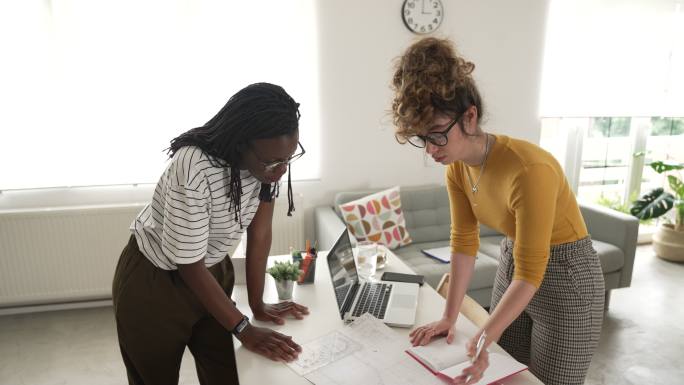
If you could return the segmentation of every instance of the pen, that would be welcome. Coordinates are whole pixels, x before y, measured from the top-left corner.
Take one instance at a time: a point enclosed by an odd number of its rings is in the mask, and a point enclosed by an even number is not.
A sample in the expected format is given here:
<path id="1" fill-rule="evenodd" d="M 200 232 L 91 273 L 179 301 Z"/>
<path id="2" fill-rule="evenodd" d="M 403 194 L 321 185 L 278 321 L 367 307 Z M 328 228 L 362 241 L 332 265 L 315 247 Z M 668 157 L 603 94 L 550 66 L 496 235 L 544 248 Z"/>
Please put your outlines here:
<path id="1" fill-rule="evenodd" d="M 487 332 L 483 331 L 478 340 L 476 346 L 476 351 L 475 355 L 471 358 L 471 363 L 474 363 L 479 357 L 484 347 L 485 342 L 486 338 L 486 333 Z M 466 383 L 470 381 L 472 376 L 473 375 L 469 375 L 466 379 Z"/>

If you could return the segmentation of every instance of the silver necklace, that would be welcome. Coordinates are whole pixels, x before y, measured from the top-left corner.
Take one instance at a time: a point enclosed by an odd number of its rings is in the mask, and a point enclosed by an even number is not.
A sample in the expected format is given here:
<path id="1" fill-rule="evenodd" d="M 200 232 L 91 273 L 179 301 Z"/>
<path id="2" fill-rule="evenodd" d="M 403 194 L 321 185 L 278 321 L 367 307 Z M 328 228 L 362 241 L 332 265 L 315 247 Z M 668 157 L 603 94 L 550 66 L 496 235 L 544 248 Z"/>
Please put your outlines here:
<path id="1" fill-rule="evenodd" d="M 474 184 L 471 178 L 470 173 L 467 169 L 466 172 L 471 188 L 472 193 L 475 194 L 478 192 L 478 188 L 481 178 L 484 173 L 487 160 L 490 148 L 489 147 L 489 134 L 485 134 L 486 136 L 485 153 L 482 161 L 479 167 L 481 167 L 481 171 L 475 183 Z"/>

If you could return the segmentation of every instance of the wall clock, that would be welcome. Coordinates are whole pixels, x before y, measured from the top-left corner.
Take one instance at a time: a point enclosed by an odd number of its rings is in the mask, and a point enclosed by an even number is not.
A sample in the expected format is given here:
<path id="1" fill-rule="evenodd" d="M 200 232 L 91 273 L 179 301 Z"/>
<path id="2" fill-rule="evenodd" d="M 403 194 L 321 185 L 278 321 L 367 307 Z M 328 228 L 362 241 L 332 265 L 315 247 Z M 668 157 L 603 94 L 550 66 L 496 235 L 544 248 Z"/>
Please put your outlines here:
<path id="1" fill-rule="evenodd" d="M 402 6 L 402 19 L 406 27 L 411 31 L 417 34 L 428 34 L 436 30 L 440 25 L 444 16 L 443 6 L 441 0 L 405 0 Z"/>

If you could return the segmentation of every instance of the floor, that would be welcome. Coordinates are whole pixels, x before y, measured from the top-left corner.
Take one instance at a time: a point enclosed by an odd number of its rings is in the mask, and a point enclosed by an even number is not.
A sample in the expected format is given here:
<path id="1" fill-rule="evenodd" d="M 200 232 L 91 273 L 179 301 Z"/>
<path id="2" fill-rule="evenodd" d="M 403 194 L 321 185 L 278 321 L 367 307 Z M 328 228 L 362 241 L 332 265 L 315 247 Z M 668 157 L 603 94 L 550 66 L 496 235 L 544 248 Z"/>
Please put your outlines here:
<path id="1" fill-rule="evenodd" d="M 668 262 L 656 257 L 652 252 L 650 245 L 638 247 L 631 287 L 613 291 L 609 310 L 606 315 L 598 351 L 592 362 L 586 383 L 591 385 L 628 384 L 671 385 L 683 383 L 684 371 L 681 359 L 684 351 L 684 264 Z"/>
<path id="2" fill-rule="evenodd" d="M 681 297 L 684 293 L 684 264 L 669 263 L 653 256 L 650 246 L 640 246 L 638 249 L 631 288 L 614 291 L 609 311 L 606 316 L 598 352 L 593 361 L 586 383 L 591 385 L 608 384 L 641 384 L 660 385 L 681 383 L 684 373 L 681 358 L 684 348 L 684 302 Z M 111 308 L 93 308 L 7 316 L 0 317 L 0 385 L 60 385 L 126 384 L 125 372 L 118 350 L 115 327 Z M 180 373 L 180 384 L 198 384 L 191 355 L 186 354 Z"/>

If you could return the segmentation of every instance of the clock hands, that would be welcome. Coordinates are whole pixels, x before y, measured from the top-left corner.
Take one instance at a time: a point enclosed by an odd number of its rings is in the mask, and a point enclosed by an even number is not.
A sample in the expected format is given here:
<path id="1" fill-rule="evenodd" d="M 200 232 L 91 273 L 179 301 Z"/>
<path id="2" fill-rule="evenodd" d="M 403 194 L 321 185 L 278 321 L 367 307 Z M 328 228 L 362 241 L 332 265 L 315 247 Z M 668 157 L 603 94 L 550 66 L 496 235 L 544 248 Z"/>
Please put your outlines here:
<path id="1" fill-rule="evenodd" d="M 424 14 L 430 14 L 430 12 L 425 12 L 425 2 L 426 2 L 425 0 L 421 0 L 421 13 Z"/>

